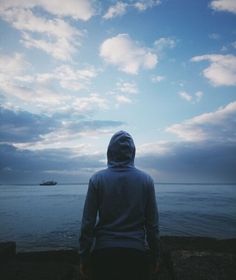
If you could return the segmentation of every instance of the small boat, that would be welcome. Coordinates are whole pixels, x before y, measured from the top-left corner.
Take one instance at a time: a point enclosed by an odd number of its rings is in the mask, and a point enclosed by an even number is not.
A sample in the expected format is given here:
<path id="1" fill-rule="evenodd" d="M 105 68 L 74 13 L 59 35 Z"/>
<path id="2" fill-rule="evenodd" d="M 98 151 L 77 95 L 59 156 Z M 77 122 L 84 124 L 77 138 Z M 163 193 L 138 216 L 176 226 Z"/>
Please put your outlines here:
<path id="1" fill-rule="evenodd" d="M 43 182 L 39 184 L 42 186 L 52 186 L 57 184 L 57 182 L 55 181 L 43 181 Z"/>

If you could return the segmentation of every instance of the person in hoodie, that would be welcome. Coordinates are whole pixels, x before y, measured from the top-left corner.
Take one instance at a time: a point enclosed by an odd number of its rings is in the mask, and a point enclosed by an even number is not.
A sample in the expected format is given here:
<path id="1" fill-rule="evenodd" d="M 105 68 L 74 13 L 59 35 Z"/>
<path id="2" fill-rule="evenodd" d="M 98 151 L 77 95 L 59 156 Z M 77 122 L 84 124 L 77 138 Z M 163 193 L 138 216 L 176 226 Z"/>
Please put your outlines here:
<path id="1" fill-rule="evenodd" d="M 108 167 L 94 174 L 90 180 L 84 207 L 80 236 L 79 240 L 80 270 L 81 274 L 86 278 L 88 271 L 92 274 L 92 279 L 108 280 L 141 280 L 148 279 L 150 271 L 150 261 L 152 264 L 153 272 L 157 272 L 159 263 L 159 255 L 160 251 L 159 236 L 158 211 L 153 180 L 149 175 L 134 167 L 135 147 L 132 137 L 126 131 L 119 131 L 112 136 L 107 151 Z M 147 259 L 147 251 L 149 255 Z"/>

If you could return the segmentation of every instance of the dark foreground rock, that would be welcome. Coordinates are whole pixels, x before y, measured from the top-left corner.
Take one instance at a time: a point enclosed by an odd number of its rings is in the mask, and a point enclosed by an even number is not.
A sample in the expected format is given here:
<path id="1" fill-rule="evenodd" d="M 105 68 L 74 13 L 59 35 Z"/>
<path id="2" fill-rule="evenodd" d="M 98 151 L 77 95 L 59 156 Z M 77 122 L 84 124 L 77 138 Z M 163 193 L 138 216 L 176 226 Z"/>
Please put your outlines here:
<path id="1" fill-rule="evenodd" d="M 154 280 L 214 280 L 236 280 L 236 239 L 226 240 L 218 240 L 211 238 L 189 237 L 162 237 L 162 256 L 159 273 L 151 278 Z M 70 250 L 49 251 L 39 252 L 15 253 L 15 242 L 8 243 L 0 243 L 0 280 L 77 280 L 82 279 L 79 274 L 79 260 L 76 250 Z"/>

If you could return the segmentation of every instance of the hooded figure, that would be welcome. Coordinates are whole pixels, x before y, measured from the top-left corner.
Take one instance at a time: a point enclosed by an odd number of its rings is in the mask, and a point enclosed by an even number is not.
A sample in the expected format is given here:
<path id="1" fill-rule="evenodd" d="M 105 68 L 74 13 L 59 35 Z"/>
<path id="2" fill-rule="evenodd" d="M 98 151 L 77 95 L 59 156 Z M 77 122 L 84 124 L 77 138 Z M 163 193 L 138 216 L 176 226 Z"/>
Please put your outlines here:
<path id="1" fill-rule="evenodd" d="M 92 271 L 93 279 L 110 280 L 117 279 L 128 279 L 130 280 L 147 279 L 148 265 L 146 256 L 148 251 L 151 257 L 152 263 L 157 264 L 159 256 L 159 237 L 158 214 L 153 180 L 149 175 L 134 167 L 135 147 L 132 137 L 126 131 L 119 131 L 113 135 L 110 141 L 107 152 L 108 168 L 107 168 L 96 173 L 91 177 L 85 202 L 81 228 L 81 233 L 79 242 L 80 246 L 79 250 L 81 266 L 81 273 L 84 273 L 88 263 L 92 264 Z"/>

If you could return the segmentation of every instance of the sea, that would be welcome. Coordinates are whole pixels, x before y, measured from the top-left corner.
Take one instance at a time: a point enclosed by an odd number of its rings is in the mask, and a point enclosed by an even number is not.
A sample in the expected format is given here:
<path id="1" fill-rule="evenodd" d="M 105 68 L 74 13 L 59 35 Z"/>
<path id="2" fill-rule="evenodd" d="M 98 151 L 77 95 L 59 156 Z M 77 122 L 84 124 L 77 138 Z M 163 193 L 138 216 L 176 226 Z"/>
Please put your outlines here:
<path id="1" fill-rule="evenodd" d="M 77 248 L 83 209 L 87 188 L 87 184 L 59 184 L 55 186 L 41 186 L 40 185 L 0 185 L 0 242 L 11 241 L 15 241 L 17 245 L 17 251 L 33 251 L 65 249 Z M 236 238 L 236 184 L 177 184 L 161 183 L 155 185 L 159 213 L 160 235 L 181 236 L 199 236 L 212 237 L 220 239 L 225 239 Z"/>

